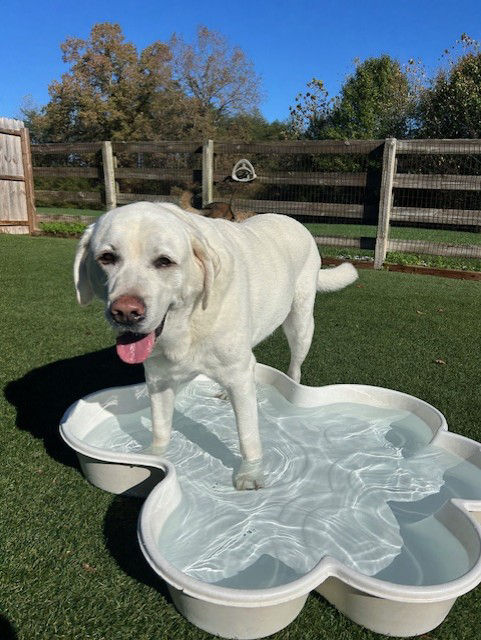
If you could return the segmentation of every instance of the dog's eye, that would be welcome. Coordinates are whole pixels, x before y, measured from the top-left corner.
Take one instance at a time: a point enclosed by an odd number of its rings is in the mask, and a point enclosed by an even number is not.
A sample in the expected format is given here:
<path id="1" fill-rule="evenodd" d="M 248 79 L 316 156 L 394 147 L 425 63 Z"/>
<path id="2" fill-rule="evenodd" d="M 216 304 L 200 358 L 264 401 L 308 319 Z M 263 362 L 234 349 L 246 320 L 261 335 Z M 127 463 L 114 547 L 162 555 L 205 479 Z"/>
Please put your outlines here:
<path id="1" fill-rule="evenodd" d="M 106 265 L 114 264 L 117 262 L 118 258 L 116 255 L 111 252 L 105 252 L 101 254 L 100 254 L 97 259 L 101 264 Z"/>
<path id="2" fill-rule="evenodd" d="M 174 264 L 168 257 L 164 256 L 159 256 L 161 257 L 156 258 L 153 263 L 154 267 L 158 269 L 168 267 Z"/>

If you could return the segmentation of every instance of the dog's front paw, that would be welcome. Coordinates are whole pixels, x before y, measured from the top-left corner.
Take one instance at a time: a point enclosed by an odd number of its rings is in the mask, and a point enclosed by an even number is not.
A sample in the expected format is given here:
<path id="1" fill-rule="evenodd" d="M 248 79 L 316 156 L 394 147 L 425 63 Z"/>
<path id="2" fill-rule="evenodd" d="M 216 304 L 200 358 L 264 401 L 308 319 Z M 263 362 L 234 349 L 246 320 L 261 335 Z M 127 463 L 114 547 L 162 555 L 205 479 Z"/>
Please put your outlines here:
<path id="1" fill-rule="evenodd" d="M 243 460 L 235 477 L 235 488 L 238 490 L 254 490 L 264 487 L 265 483 L 263 470 L 262 459 L 249 462 L 244 460 Z"/>
<path id="2" fill-rule="evenodd" d="M 145 453 L 150 454 L 158 456 L 163 456 L 168 448 L 168 443 L 152 441 L 150 445 L 141 452 Z"/>

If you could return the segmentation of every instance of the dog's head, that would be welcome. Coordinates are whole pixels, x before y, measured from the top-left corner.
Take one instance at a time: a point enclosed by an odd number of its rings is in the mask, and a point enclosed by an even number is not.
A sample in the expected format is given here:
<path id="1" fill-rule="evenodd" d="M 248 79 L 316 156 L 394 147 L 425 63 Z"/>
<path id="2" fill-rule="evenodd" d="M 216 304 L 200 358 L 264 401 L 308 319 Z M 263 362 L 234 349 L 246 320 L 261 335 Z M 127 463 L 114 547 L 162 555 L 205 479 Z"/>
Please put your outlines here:
<path id="1" fill-rule="evenodd" d="M 195 221 L 191 222 L 190 215 L 171 205 L 136 203 L 112 211 L 100 217 L 96 223 L 87 228 L 79 243 L 74 264 L 74 279 L 79 303 L 85 305 L 96 295 L 105 302 L 107 319 L 118 332 L 117 351 L 122 359 L 131 363 L 144 361 L 150 354 L 156 339 L 162 334 L 168 314 L 184 309 L 192 309 L 198 302 L 205 309 L 208 304 L 218 266 L 218 258 Z"/>

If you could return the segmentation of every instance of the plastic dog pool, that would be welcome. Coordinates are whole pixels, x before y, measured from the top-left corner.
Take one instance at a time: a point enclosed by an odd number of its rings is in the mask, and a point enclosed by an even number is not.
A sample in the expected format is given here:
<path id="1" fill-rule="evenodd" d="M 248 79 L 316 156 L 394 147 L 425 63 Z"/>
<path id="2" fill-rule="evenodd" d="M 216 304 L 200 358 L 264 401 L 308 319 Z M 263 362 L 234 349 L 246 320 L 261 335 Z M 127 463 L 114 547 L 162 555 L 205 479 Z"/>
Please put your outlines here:
<path id="1" fill-rule="evenodd" d="M 336 385 L 314 388 L 296 384 L 280 371 L 257 364 L 259 419 L 265 459 L 266 487 L 258 491 L 237 492 L 231 482 L 240 458 L 234 417 L 230 404 L 218 398 L 218 386 L 205 378 L 197 378 L 178 394 L 171 443 L 163 459 L 150 454 L 150 404 L 145 384 L 104 390 L 80 400 L 67 411 L 61 423 L 61 435 L 77 453 L 87 480 L 107 491 L 147 496 L 139 520 L 139 543 L 149 564 L 168 584 L 175 606 L 198 627 L 227 638 L 261 638 L 284 628 L 299 614 L 309 593 L 315 589 L 354 621 L 377 632 L 404 637 L 427 632 L 443 621 L 457 597 L 481 583 L 481 444 L 449 432 L 443 414 L 423 401 L 393 390 L 359 385 Z"/>

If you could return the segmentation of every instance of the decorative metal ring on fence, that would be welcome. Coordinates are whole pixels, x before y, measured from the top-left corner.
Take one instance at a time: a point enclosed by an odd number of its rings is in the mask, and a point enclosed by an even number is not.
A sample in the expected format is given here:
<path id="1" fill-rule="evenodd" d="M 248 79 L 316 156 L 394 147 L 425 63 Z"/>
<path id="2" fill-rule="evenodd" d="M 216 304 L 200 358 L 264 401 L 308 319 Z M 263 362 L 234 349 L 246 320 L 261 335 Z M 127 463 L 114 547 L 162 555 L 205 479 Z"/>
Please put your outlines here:
<path id="1" fill-rule="evenodd" d="M 257 178 L 254 168 L 250 161 L 246 159 L 241 159 L 234 165 L 231 176 L 234 181 L 241 182 L 250 182 Z"/>

